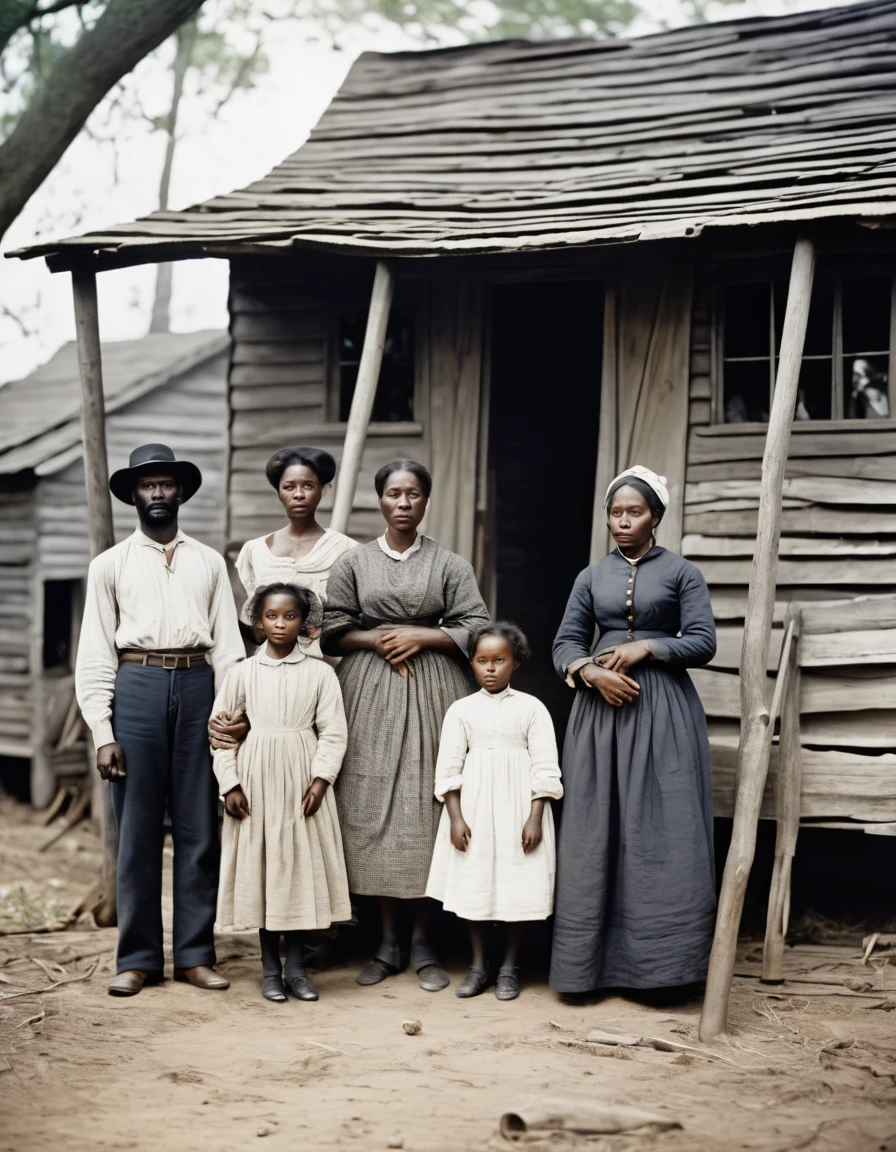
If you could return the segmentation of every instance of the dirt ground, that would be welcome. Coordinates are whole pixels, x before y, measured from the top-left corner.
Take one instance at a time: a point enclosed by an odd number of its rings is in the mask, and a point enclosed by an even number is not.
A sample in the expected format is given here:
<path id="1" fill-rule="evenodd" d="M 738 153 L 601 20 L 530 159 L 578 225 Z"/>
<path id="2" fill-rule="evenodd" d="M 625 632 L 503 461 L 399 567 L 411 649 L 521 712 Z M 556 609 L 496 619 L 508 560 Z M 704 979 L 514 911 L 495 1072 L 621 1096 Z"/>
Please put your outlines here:
<path id="1" fill-rule="evenodd" d="M 99 846 L 89 825 L 80 825 L 43 854 L 36 850 L 51 835 L 26 808 L 0 803 L 0 946 L 0 1150 L 22 1152 L 56 1147 L 71 1152 L 127 1149 L 220 1152 L 263 1146 L 272 1149 L 405 1149 L 409 1152 L 475 1152 L 514 1147 L 498 1132 L 501 1114 L 545 1099 L 638 1105 L 681 1127 L 592 1137 L 547 1132 L 524 1148 L 584 1148 L 615 1152 L 708 1152 L 722 1149 L 896 1151 L 896 970 L 879 950 L 862 966 L 860 934 L 787 949 L 787 983 L 774 990 L 757 983 L 759 948 L 745 944 L 737 966 L 729 1042 L 710 1051 L 697 1042 L 699 1000 L 657 1009 L 616 995 L 576 1006 L 561 1003 L 542 981 L 530 980 L 518 1002 L 499 1003 L 490 991 L 473 1002 L 421 991 L 409 972 L 366 990 L 353 984 L 354 966 L 318 972 L 320 1002 L 273 1005 L 260 998 L 258 951 L 252 935 L 219 937 L 219 967 L 233 982 L 228 993 L 204 992 L 168 981 L 129 1000 L 108 997 L 105 986 L 114 968 L 115 931 L 96 929 L 84 916 L 68 931 L 35 932 L 76 906 L 96 877 Z M 699 1049 L 685 1053 L 584 1043 L 591 1031 L 655 1036 Z M 411 1018 L 422 1022 L 420 1034 L 407 1035 L 401 1024 Z M 454 985 L 463 973 L 459 962 L 450 971 Z"/>

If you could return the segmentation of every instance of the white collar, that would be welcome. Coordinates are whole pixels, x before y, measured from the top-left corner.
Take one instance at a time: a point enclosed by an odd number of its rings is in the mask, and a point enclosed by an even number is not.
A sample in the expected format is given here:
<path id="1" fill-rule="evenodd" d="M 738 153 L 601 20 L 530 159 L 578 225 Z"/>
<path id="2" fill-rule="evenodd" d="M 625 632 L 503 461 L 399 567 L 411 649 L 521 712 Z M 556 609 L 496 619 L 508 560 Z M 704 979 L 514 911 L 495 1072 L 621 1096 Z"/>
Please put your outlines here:
<path id="1" fill-rule="evenodd" d="M 385 532 L 381 537 L 377 538 L 377 543 L 383 552 L 388 556 L 396 561 L 403 562 L 407 560 L 422 547 L 423 535 L 418 532 L 415 542 L 411 547 L 403 552 L 399 552 L 391 549 L 387 542 Z"/>
<path id="2" fill-rule="evenodd" d="M 267 655 L 267 642 L 265 641 L 254 655 L 254 659 L 258 662 L 265 665 L 277 667 L 286 664 L 292 664 L 297 663 L 307 658 L 305 653 L 301 651 L 298 642 L 291 653 L 281 659 L 274 659 Z"/>
<path id="3" fill-rule="evenodd" d="M 141 545 L 153 548 L 159 551 L 165 552 L 176 547 L 189 539 L 179 527 L 175 537 L 167 544 L 162 544 L 153 540 L 143 532 L 139 525 L 134 534 L 134 540 Z"/>
<path id="4" fill-rule="evenodd" d="M 487 689 L 483 688 L 480 690 L 483 695 L 494 701 L 500 701 L 510 696 L 516 695 L 516 693 L 509 684 L 505 689 L 497 693 L 490 693 Z"/>
<path id="5" fill-rule="evenodd" d="M 616 550 L 619 554 L 631 567 L 635 567 L 653 551 L 657 547 L 655 539 L 649 550 L 639 557 L 632 559 L 626 556 L 622 551 L 617 544 Z"/>

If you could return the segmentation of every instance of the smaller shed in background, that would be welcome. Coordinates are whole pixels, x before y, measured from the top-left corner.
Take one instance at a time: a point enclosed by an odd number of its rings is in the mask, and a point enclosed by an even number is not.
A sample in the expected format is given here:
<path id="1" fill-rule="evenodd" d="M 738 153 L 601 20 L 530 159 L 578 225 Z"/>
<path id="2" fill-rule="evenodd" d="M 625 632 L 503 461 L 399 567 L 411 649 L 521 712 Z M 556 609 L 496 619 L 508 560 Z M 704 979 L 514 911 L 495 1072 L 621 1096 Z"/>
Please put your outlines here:
<path id="1" fill-rule="evenodd" d="M 86 574 L 90 556 L 84 485 L 76 346 L 71 342 L 28 377 L 0 387 L 0 756 L 30 759 L 31 797 L 36 807 L 44 807 L 67 777 L 83 775 L 87 762 L 84 730 L 74 696 L 74 666 Z M 227 380 L 229 339 L 226 333 L 205 331 L 191 334 L 152 334 L 140 340 L 105 344 L 103 354 L 109 472 L 126 464 L 131 449 L 142 443 L 161 441 L 170 444 L 177 455 L 193 459 L 203 472 L 203 486 L 183 512 L 183 530 L 221 552 L 224 545 L 228 456 Z M 115 501 L 115 535 L 119 541 L 135 529 L 134 511 Z"/>

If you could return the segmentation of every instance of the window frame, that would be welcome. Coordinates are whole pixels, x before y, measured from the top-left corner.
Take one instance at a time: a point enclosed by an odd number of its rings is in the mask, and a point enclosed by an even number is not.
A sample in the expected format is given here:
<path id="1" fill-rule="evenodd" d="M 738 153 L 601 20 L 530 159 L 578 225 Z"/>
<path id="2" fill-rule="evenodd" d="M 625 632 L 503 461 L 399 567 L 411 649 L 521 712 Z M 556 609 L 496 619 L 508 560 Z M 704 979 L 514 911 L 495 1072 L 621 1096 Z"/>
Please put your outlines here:
<path id="1" fill-rule="evenodd" d="M 424 410 L 428 396 L 425 384 L 425 302 L 419 298 L 415 301 L 405 298 L 396 291 L 390 309 L 390 318 L 395 312 L 410 315 L 412 328 L 413 415 L 411 421 L 389 421 L 387 426 L 400 432 L 414 430 L 426 422 Z M 341 370 L 348 362 L 341 360 L 341 324 L 346 315 L 357 312 L 367 317 L 370 301 L 359 297 L 334 304 L 330 309 L 328 328 L 326 417 L 330 423 L 345 424 L 341 418 Z"/>
<path id="2" fill-rule="evenodd" d="M 834 296 L 831 356 L 816 354 L 805 359 L 832 361 L 831 412 L 840 414 L 827 419 L 812 419 L 798 422 L 800 428 L 820 428 L 836 430 L 891 429 L 896 418 L 896 406 L 893 402 L 894 371 L 896 367 L 896 268 L 892 259 L 869 259 L 859 270 L 854 263 L 838 257 L 835 261 L 825 261 L 816 269 L 815 280 L 824 279 L 834 281 Z M 744 267 L 738 262 L 721 264 L 712 270 L 711 289 L 711 337 L 710 360 L 711 383 L 709 428 L 715 431 L 725 429 L 745 431 L 767 430 L 768 421 L 726 423 L 724 416 L 724 371 L 726 359 L 743 362 L 769 360 L 769 406 L 772 402 L 778 354 L 775 338 L 775 281 L 790 280 L 782 261 L 770 260 L 762 266 Z M 843 369 L 842 320 L 843 280 L 858 275 L 889 277 L 890 283 L 890 316 L 888 360 L 888 392 L 890 396 L 890 416 L 873 419 L 847 418 L 844 413 L 846 400 Z M 749 283 L 770 285 L 769 323 L 770 327 L 770 356 L 725 358 L 724 353 L 724 295 L 728 285 Z"/>

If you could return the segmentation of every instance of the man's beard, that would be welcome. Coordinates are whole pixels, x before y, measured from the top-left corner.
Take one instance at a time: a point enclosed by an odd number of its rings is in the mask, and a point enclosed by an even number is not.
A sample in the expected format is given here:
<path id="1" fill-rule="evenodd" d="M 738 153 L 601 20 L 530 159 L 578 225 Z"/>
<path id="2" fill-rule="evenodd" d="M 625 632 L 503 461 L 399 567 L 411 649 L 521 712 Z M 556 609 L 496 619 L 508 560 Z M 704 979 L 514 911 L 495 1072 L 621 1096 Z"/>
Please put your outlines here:
<path id="1" fill-rule="evenodd" d="M 145 526 L 155 528 L 165 528 L 176 522 L 178 511 L 178 506 L 176 502 L 159 501 L 144 503 L 137 500 L 136 507 L 139 518 Z"/>

